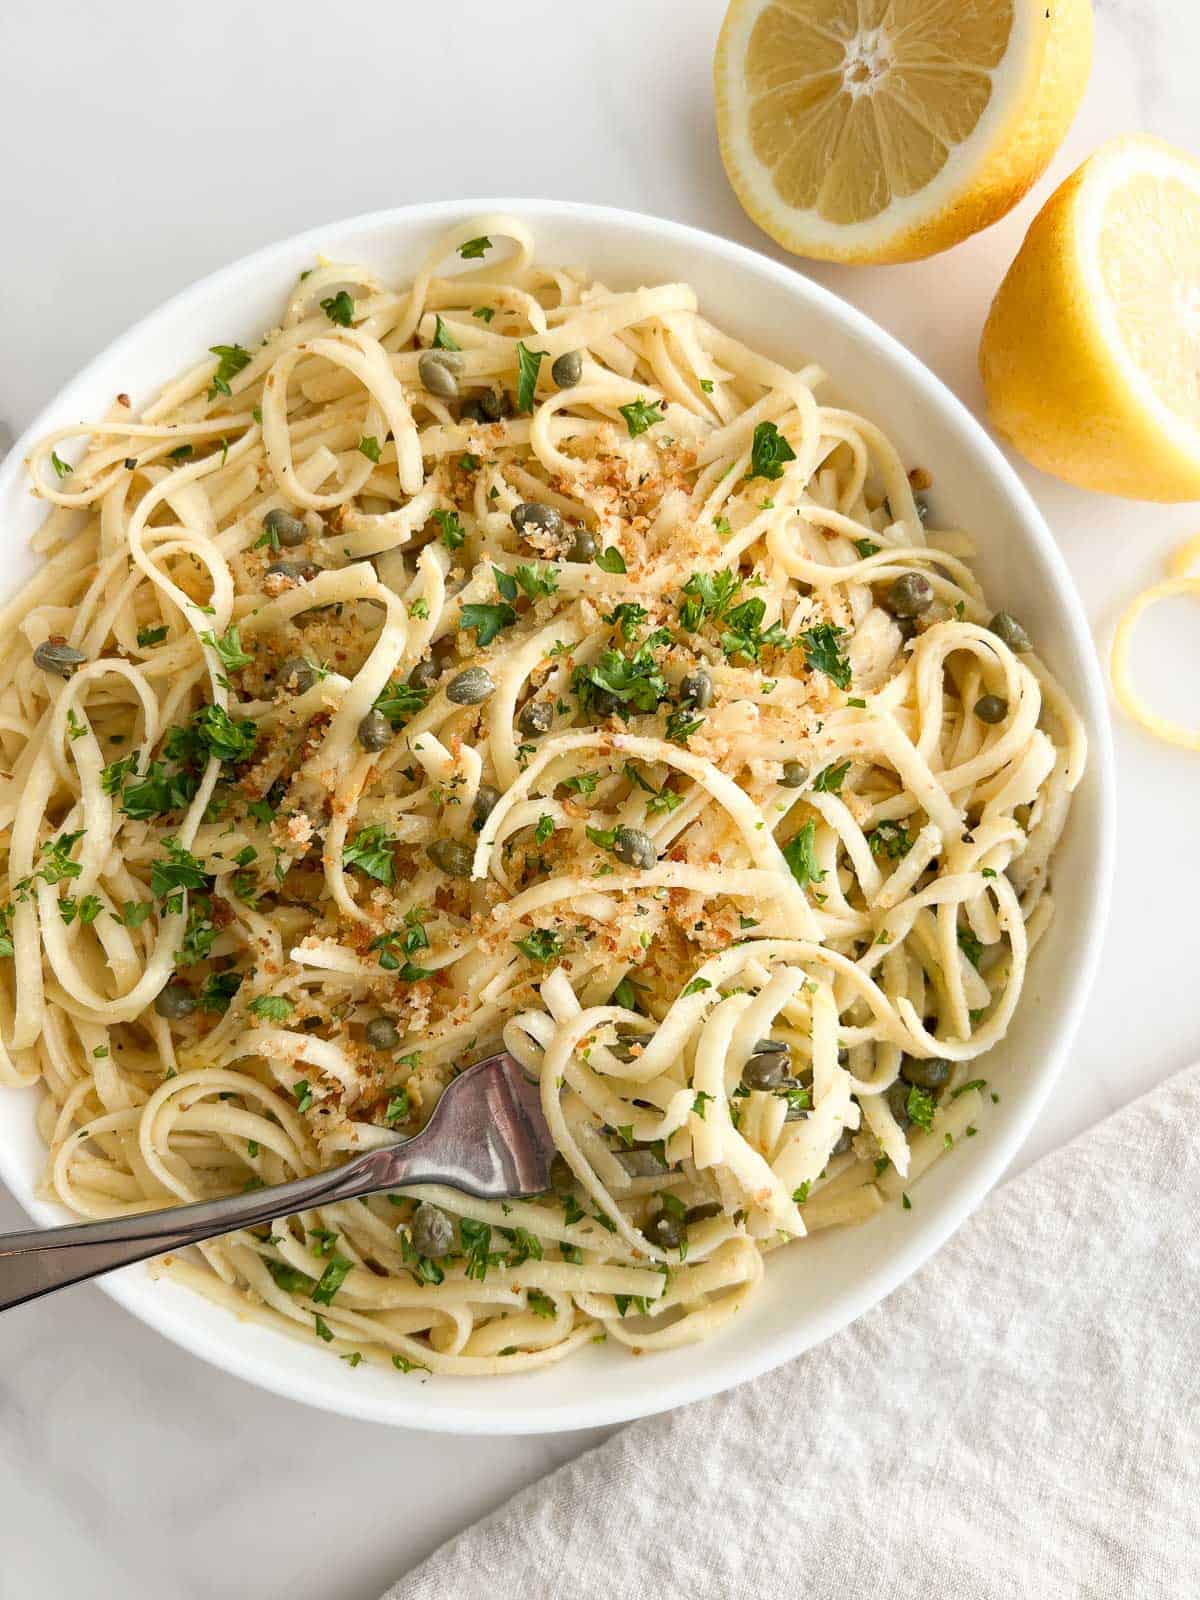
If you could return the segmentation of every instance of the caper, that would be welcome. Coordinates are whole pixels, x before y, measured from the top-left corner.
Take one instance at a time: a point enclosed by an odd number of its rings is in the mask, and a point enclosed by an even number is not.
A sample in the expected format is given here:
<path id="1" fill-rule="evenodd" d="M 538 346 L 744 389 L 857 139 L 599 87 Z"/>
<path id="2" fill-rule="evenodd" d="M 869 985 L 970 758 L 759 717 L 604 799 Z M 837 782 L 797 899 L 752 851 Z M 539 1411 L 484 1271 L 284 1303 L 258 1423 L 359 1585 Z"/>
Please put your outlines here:
<path id="1" fill-rule="evenodd" d="M 186 985 L 176 982 L 170 982 L 157 995 L 154 1002 L 154 1008 L 157 1014 L 169 1020 L 179 1020 L 193 1013 L 197 1006 L 196 997 Z"/>
<path id="2" fill-rule="evenodd" d="M 752 1054 L 743 1067 L 741 1082 L 746 1088 L 754 1090 L 768 1090 L 780 1087 L 789 1076 L 790 1059 L 787 1054 L 774 1051 Z"/>
<path id="3" fill-rule="evenodd" d="M 905 1129 L 910 1125 L 911 1121 L 907 1106 L 909 1086 L 902 1078 L 897 1078 L 886 1092 L 886 1100 L 894 1118 L 900 1128 Z"/>
<path id="4" fill-rule="evenodd" d="M 607 689 L 590 686 L 587 697 L 587 704 L 592 713 L 599 718 L 608 717 L 614 715 L 623 703 L 618 695 Z"/>
<path id="5" fill-rule="evenodd" d="M 307 529 L 305 523 L 283 508 L 274 508 L 267 512 L 263 519 L 264 530 L 273 535 L 276 542 L 283 547 L 294 547 L 303 543 L 307 537 Z"/>
<path id="6" fill-rule="evenodd" d="M 975 703 L 974 712 L 977 718 L 987 724 L 997 724 L 1003 722 L 1008 713 L 1008 701 L 1003 697 L 993 694 L 986 694 Z"/>
<path id="7" fill-rule="evenodd" d="M 417 1254 L 427 1258 L 441 1258 L 453 1249 L 455 1241 L 454 1223 L 449 1215 L 433 1204 L 423 1201 L 416 1207 L 410 1226 L 411 1243 Z"/>
<path id="8" fill-rule="evenodd" d="M 488 422 L 495 422 L 511 413 L 511 398 L 507 391 L 489 389 L 479 397 L 478 403 L 482 419 Z"/>
<path id="9" fill-rule="evenodd" d="M 449 400 L 458 397 L 458 385 L 456 377 L 451 369 L 452 365 L 461 366 L 461 357 L 453 364 L 448 358 L 455 353 L 439 350 L 425 350 L 420 356 L 418 362 L 418 373 L 421 383 L 428 392 L 440 398 Z"/>
<path id="10" fill-rule="evenodd" d="M 922 614 L 931 606 L 934 596 L 933 586 L 928 578 L 921 573 L 908 572 L 895 579 L 883 597 L 883 605 L 896 617 L 911 618 Z"/>
<path id="11" fill-rule="evenodd" d="M 549 1173 L 550 1187 L 556 1194 L 563 1195 L 572 1191 L 574 1183 L 574 1174 L 569 1164 L 561 1153 L 556 1152 L 552 1160 Z"/>
<path id="12" fill-rule="evenodd" d="M 279 682 L 285 687 L 299 694 L 306 692 L 317 681 L 316 669 L 303 657 L 288 657 L 278 669 Z"/>
<path id="13" fill-rule="evenodd" d="M 902 641 L 906 642 L 915 637 L 918 631 L 918 625 L 915 618 L 899 617 L 895 619 L 895 624 L 900 634 Z"/>
<path id="14" fill-rule="evenodd" d="M 753 1054 L 778 1053 L 788 1054 L 789 1048 L 786 1042 L 770 1038 L 757 1040 L 753 1047 Z"/>
<path id="15" fill-rule="evenodd" d="M 573 532 L 572 541 L 566 552 L 566 560 L 576 563 L 591 563 L 597 554 L 598 546 L 595 536 L 585 527 L 577 527 Z"/>
<path id="16" fill-rule="evenodd" d="M 391 741 L 393 734 L 391 724 L 382 712 L 372 709 L 363 717 L 358 726 L 357 733 L 358 742 L 366 751 L 375 752 L 383 750 Z"/>
<path id="17" fill-rule="evenodd" d="M 280 576 L 299 581 L 308 581 L 315 577 L 321 569 L 311 562 L 278 561 L 269 565 L 266 570 L 266 576 Z"/>
<path id="18" fill-rule="evenodd" d="M 480 831 L 492 811 L 500 799 L 500 791 L 491 784 L 481 783 L 477 791 L 472 810 L 473 821 L 472 825 L 475 831 Z"/>
<path id="19" fill-rule="evenodd" d="M 563 529 L 562 517 L 555 507 L 535 501 L 521 503 L 514 507 L 510 515 L 512 526 L 520 534 L 524 536 L 531 532 L 539 532 L 555 537 L 561 536 Z"/>
<path id="20" fill-rule="evenodd" d="M 408 680 L 409 685 L 420 690 L 430 690 L 439 677 L 441 669 L 433 657 L 429 656 L 423 658 L 415 664 L 409 675 Z"/>
<path id="21" fill-rule="evenodd" d="M 649 835 L 642 830 L 622 826 L 617 828 L 612 851 L 622 863 L 642 869 L 649 869 L 657 863 L 657 852 L 653 841 Z"/>
<path id="22" fill-rule="evenodd" d="M 439 869 L 450 876 L 467 879 L 471 878 L 473 863 L 473 851 L 469 846 L 455 839 L 443 837 L 436 839 L 427 846 L 427 855 Z"/>
<path id="23" fill-rule="evenodd" d="M 713 696 L 713 681 L 706 671 L 700 670 L 684 677 L 680 683 L 679 704 L 704 710 L 711 704 Z"/>
<path id="24" fill-rule="evenodd" d="M 450 680 L 445 690 L 446 696 L 452 703 L 460 705 L 470 705 L 482 703 L 494 692 L 496 685 L 488 671 L 484 667 L 474 666 L 463 670 Z"/>
<path id="25" fill-rule="evenodd" d="M 551 375 L 556 386 L 561 389 L 575 387 L 581 381 L 583 361 L 582 352 L 577 349 L 562 354 L 555 359 L 551 368 Z"/>
<path id="26" fill-rule="evenodd" d="M 646 1237 L 653 1243 L 664 1249 L 678 1249 L 685 1235 L 685 1231 L 680 1222 L 665 1209 L 659 1209 L 647 1220 L 644 1230 Z"/>
<path id="27" fill-rule="evenodd" d="M 715 1200 L 698 1204 L 688 1209 L 685 1215 L 685 1223 L 689 1226 L 695 1223 L 708 1220 L 722 1214 L 722 1205 Z"/>
<path id="28" fill-rule="evenodd" d="M 808 769 L 801 763 L 797 761 L 789 761 L 784 763 L 781 776 L 779 780 L 782 786 L 790 788 L 802 788 L 808 780 Z"/>
<path id="29" fill-rule="evenodd" d="M 616 1158 L 628 1176 L 632 1179 L 660 1177 L 669 1170 L 668 1166 L 655 1151 L 647 1147 L 637 1147 L 629 1150 L 620 1150 L 616 1152 Z"/>
<path id="30" fill-rule="evenodd" d="M 1029 651 L 1032 647 L 1031 640 L 1022 625 L 1007 611 L 999 611 L 993 616 L 988 629 L 1012 650 L 1018 653 Z"/>
<path id="31" fill-rule="evenodd" d="M 523 708 L 518 718 L 518 728 L 522 734 L 530 736 L 540 735 L 549 731 L 553 721 L 553 706 L 547 701 L 530 700 Z"/>
<path id="32" fill-rule="evenodd" d="M 831 1151 L 831 1156 L 838 1156 L 846 1153 L 851 1149 L 853 1136 L 851 1130 L 844 1127 L 841 1132 Z"/>
<path id="33" fill-rule="evenodd" d="M 399 1032 L 393 1020 L 386 1016 L 379 1016 L 369 1020 L 364 1029 L 364 1038 L 368 1046 L 375 1050 L 384 1051 L 393 1049 L 399 1043 Z"/>
<path id="34" fill-rule="evenodd" d="M 35 648 L 33 655 L 35 665 L 64 679 L 69 679 L 77 667 L 87 661 L 88 656 L 63 642 L 46 641 Z"/>
<path id="35" fill-rule="evenodd" d="M 951 1072 L 951 1064 L 942 1058 L 917 1058 L 906 1055 L 902 1060 L 900 1073 L 905 1082 L 929 1090 L 940 1089 L 948 1082 Z"/>

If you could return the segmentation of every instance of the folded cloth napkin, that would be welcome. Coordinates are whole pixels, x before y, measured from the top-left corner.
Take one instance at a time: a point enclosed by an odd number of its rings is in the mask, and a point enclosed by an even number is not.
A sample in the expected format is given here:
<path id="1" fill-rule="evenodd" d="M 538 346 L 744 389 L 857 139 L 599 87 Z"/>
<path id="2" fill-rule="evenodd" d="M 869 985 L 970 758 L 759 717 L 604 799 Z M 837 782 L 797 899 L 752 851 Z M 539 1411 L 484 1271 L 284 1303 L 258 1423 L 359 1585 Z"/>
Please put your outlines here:
<path id="1" fill-rule="evenodd" d="M 764 1600 L 926 1597 L 930 1600 L 1195 1600 L 1200 1594 L 1200 1071 L 1190 1068 L 998 1191 L 917 1276 L 841 1335 L 769 1376 L 702 1403 L 631 1425 L 452 1541 L 390 1590 L 384 1600 L 558 1600 Z"/>

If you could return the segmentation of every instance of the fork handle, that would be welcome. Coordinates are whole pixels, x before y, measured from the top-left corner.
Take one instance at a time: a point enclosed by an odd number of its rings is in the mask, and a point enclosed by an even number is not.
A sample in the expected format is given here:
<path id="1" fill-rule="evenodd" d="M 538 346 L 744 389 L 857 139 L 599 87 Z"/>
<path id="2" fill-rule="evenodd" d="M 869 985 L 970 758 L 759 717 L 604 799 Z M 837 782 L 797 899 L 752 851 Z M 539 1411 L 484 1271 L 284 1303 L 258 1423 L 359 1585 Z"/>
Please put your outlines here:
<path id="1" fill-rule="evenodd" d="M 219 1199 L 102 1220 L 0 1235 L 0 1311 L 44 1294 L 154 1256 L 324 1204 L 347 1200 L 397 1182 L 397 1150 L 383 1149 L 365 1153 L 339 1167 L 282 1184 Z M 420 1181 L 415 1172 L 407 1181 Z"/>

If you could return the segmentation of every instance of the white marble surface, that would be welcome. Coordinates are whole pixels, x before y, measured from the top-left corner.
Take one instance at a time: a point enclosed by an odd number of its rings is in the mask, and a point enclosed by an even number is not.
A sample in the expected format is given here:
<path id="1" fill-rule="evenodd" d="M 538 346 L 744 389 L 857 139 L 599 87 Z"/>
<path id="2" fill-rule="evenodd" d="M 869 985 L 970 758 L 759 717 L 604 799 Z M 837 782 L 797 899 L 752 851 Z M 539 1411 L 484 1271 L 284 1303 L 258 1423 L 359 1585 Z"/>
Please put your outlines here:
<path id="1" fill-rule="evenodd" d="M 6 153 L 0 269 L 0 416 L 19 428 L 93 352 L 176 289 L 260 244 L 323 220 L 418 199 L 507 192 L 602 201 L 678 218 L 772 251 L 739 210 L 719 168 L 712 122 L 708 66 L 724 0 L 609 0 L 600 8 L 579 3 L 361 0 L 353 7 L 210 0 L 199 12 L 143 1 L 46 0 L 5 9 L 0 24 L 0 146 Z M 118 1594 L 130 1600 L 240 1596 L 368 1600 L 438 1543 L 597 1436 L 465 1441 L 346 1423 L 257 1392 L 177 1352 L 89 1287 L 5 1316 L 0 1335 L 0 1600 Z M 1200 766 L 1117 723 L 1122 842 L 1106 957 L 1074 1058 L 1043 1124 L 1017 1164 L 1045 1153 L 1200 1053 L 1200 986 L 1194 973 L 1200 860 L 1194 841 Z M 1195 75 L 1200 19 L 1194 0 L 1097 0 L 1097 55 L 1085 105 L 1049 176 L 1011 217 L 950 255 L 909 267 L 853 270 L 798 264 L 885 324 L 978 409 L 975 345 L 988 302 L 1033 213 L 1054 184 L 1109 135 L 1143 127 L 1196 149 Z M 1060 539 L 1102 642 L 1123 596 L 1154 573 L 1171 542 L 1200 527 L 1198 507 L 1152 508 L 1087 496 L 1021 469 Z M 1181 606 L 1145 657 L 1181 712 L 1196 715 L 1195 623 Z M 19 1224 L 16 1206 L 0 1195 L 0 1227 Z"/>

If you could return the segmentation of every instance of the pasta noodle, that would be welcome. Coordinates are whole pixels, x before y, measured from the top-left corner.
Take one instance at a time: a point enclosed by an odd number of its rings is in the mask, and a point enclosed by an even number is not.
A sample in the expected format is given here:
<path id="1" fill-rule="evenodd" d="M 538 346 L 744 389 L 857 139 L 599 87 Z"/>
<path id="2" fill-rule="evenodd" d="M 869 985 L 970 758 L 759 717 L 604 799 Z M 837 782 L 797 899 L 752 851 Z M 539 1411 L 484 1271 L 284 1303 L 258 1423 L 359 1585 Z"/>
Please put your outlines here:
<path id="1" fill-rule="evenodd" d="M 934 532 L 897 451 L 872 423 L 819 402 L 820 370 L 791 371 L 709 325 L 684 283 L 614 291 L 576 271 L 541 265 L 519 220 L 489 216 L 453 230 L 406 289 L 388 289 L 365 267 L 323 262 L 297 284 L 277 326 L 251 347 L 217 346 L 137 415 L 123 397 L 102 420 L 59 430 L 35 447 L 28 467 L 50 511 L 37 539 L 46 566 L 4 612 L 0 665 L 0 821 L 6 841 L 0 1082 L 42 1085 L 49 1190 L 81 1217 L 104 1217 L 283 1181 L 420 1128 L 455 1071 L 504 1046 L 535 1076 L 561 1157 L 550 1194 L 501 1205 L 434 1188 L 316 1209 L 158 1265 L 223 1304 L 358 1359 L 467 1375 L 527 1370 L 605 1336 L 640 1351 L 672 1347 L 715 1332 L 757 1292 L 767 1251 L 812 1229 L 866 1220 L 974 1124 L 978 1058 L 1003 1036 L 1022 991 L 1029 947 L 1049 919 L 1048 867 L 1086 756 L 1080 722 L 1012 619 L 992 616 L 959 531 Z"/>

